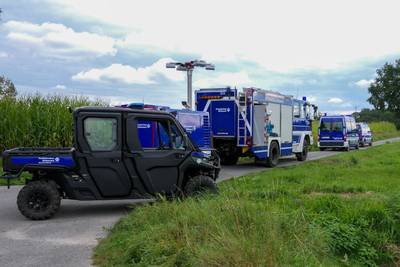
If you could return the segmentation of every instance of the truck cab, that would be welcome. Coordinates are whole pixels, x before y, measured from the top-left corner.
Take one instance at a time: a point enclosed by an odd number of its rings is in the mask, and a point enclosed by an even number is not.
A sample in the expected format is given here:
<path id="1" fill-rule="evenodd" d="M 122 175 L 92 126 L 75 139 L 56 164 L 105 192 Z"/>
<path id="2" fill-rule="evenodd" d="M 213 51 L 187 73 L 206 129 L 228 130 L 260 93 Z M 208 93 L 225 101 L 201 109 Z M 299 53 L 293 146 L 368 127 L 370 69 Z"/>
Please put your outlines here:
<path id="1" fill-rule="evenodd" d="M 61 198 L 66 198 L 80 200 L 98 200 L 151 198 L 159 194 L 170 196 L 175 195 L 191 195 L 204 190 L 216 191 L 215 181 L 219 171 L 219 160 L 211 155 L 204 153 L 191 142 L 184 130 L 174 116 L 167 112 L 129 109 L 112 107 L 83 107 L 76 109 L 73 113 L 74 129 L 74 143 L 72 148 L 17 148 L 5 151 L 3 155 L 3 168 L 6 173 L 2 178 L 10 179 L 18 177 L 24 172 L 30 172 L 32 177 L 18 195 L 18 207 L 22 214 L 31 219 L 46 219 L 51 217 L 58 209 Z M 148 125 L 152 125 L 152 132 L 147 133 Z"/>
<path id="2" fill-rule="evenodd" d="M 306 96 L 301 99 L 293 99 L 293 151 L 296 152 L 296 156 L 299 161 L 303 161 L 306 160 L 309 146 L 313 145 L 312 126 L 312 122 L 314 119 L 316 114 L 317 108 L 315 105 L 313 105 L 307 101 Z"/>
<path id="3" fill-rule="evenodd" d="M 358 132 L 356 127 L 356 123 L 354 117 L 345 115 L 339 115 L 335 116 L 321 116 L 320 121 L 318 132 L 318 146 L 321 151 L 329 148 L 336 149 L 340 149 L 348 151 L 352 148 L 359 149 L 359 143 Z"/>

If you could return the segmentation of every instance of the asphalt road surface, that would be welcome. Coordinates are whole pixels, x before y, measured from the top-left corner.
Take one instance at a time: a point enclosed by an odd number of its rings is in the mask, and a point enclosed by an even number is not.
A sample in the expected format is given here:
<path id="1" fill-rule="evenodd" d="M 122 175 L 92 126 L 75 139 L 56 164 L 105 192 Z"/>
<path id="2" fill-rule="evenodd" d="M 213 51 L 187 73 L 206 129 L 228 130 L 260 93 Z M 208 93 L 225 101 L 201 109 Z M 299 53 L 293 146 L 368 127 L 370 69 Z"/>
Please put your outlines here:
<path id="1" fill-rule="evenodd" d="M 16 208 L 16 197 L 21 187 L 15 186 L 8 190 L 4 187 L 0 187 L 0 266 L 4 267 L 9 266 L 54 266 L 90 266 L 92 250 L 96 245 L 99 238 L 104 237 L 107 228 L 111 227 L 122 216 L 128 213 L 138 201 L 129 200 L 119 201 L 102 201 L 84 202 L 69 200 L 63 200 L 60 210 L 53 219 L 45 221 L 31 221 L 22 216 Z M 228 179 L 267 169 L 248 163 L 223 168 L 218 182 Z M 344 152 L 328 151 L 322 152 L 310 152 L 307 160 L 315 160 Z M 286 166 L 300 164 L 292 157 L 281 160 L 280 166 Z M 400 137 L 376 142 L 374 146 L 389 142 L 398 142 Z"/>

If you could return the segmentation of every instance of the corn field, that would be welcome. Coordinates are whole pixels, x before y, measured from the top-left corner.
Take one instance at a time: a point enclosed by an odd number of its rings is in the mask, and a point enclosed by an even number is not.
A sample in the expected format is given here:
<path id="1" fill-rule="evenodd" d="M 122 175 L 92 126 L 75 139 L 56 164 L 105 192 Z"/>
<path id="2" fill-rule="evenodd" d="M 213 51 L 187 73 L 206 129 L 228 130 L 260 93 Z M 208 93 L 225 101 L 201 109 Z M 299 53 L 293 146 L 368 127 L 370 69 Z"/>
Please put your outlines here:
<path id="1" fill-rule="evenodd" d="M 15 98 L 4 98 L 0 99 L 0 149 L 2 150 L 19 146 L 34 146 L 32 147 L 43 146 L 55 147 L 64 146 L 71 146 L 72 142 L 72 115 L 69 111 L 68 107 L 74 108 L 75 107 L 93 105 L 106 105 L 99 101 L 93 102 L 84 97 L 70 97 L 54 95 L 52 96 L 42 96 L 38 94 L 36 95 L 28 95 Z"/>

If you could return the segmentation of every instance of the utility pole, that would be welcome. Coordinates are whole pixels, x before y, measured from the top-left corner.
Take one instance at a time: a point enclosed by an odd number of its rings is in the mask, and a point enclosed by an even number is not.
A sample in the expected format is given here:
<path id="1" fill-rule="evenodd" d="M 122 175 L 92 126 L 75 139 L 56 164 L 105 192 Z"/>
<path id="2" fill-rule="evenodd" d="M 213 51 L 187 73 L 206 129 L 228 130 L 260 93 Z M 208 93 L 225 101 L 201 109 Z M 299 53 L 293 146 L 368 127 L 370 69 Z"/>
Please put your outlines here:
<path id="1" fill-rule="evenodd" d="M 201 67 L 206 69 L 207 70 L 215 70 L 215 66 L 212 64 L 208 63 L 203 60 L 192 60 L 194 61 L 182 62 L 172 62 L 166 63 L 166 68 L 173 68 L 177 70 L 178 71 L 186 71 L 187 75 L 187 101 L 182 101 L 182 103 L 186 108 L 191 109 L 192 109 L 193 105 L 192 96 L 193 95 L 192 90 L 192 81 L 193 71 L 195 67 Z"/>

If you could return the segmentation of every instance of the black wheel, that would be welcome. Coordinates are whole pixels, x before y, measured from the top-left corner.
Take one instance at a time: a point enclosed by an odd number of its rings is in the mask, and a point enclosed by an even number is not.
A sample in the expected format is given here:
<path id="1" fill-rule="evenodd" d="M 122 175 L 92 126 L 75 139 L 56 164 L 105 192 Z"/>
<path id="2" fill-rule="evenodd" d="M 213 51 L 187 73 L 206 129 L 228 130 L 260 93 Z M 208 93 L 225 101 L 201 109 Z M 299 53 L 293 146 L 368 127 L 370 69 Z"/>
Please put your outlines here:
<path id="1" fill-rule="evenodd" d="M 350 151 L 350 144 L 348 147 L 344 147 L 343 150 L 343 151 L 348 152 Z"/>
<path id="2" fill-rule="evenodd" d="M 308 141 L 306 138 L 303 143 L 303 149 L 301 153 L 296 153 L 296 157 L 298 161 L 305 161 L 307 157 L 308 153 Z"/>
<path id="3" fill-rule="evenodd" d="M 198 196 L 206 193 L 217 194 L 218 192 L 218 188 L 214 180 L 207 176 L 200 175 L 190 178 L 190 179 L 186 184 L 184 188 L 184 192 L 185 196 L 191 197 L 192 196 Z"/>
<path id="4" fill-rule="evenodd" d="M 279 147 L 277 143 L 276 142 L 272 142 L 269 149 L 269 156 L 266 160 L 266 166 L 271 168 L 277 166 L 279 162 L 279 155 L 280 157 Z"/>
<path id="5" fill-rule="evenodd" d="M 55 182 L 49 181 L 40 180 L 31 182 L 24 186 L 20 191 L 17 198 L 17 205 L 20 212 L 26 217 L 33 220 L 43 220 L 51 218 L 58 210 L 60 206 L 61 199 L 60 194 L 56 186 Z"/>
<path id="6" fill-rule="evenodd" d="M 323 147 L 320 147 L 319 150 L 321 151 L 325 151 L 327 149 Z"/>
<path id="7" fill-rule="evenodd" d="M 230 154 L 223 154 L 220 156 L 221 164 L 224 165 L 235 165 L 237 162 L 239 158 L 238 154 L 234 153 Z"/>
<path id="8" fill-rule="evenodd" d="M 359 149 L 359 145 L 356 145 L 355 148 L 357 151 Z"/>

